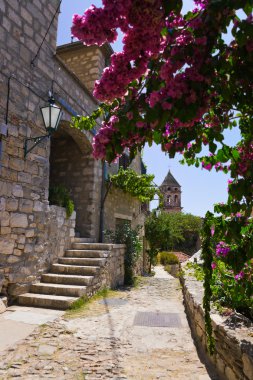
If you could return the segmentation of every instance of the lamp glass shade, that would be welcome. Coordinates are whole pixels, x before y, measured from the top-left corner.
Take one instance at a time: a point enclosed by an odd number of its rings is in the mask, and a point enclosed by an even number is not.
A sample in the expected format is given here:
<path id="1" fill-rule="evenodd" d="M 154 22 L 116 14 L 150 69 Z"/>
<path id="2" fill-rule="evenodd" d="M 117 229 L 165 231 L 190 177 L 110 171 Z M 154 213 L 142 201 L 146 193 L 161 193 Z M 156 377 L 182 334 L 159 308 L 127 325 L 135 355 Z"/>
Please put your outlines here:
<path id="1" fill-rule="evenodd" d="M 41 108 L 42 115 L 44 123 L 45 129 L 49 132 L 53 132 L 57 130 L 62 114 L 61 109 L 57 106 L 54 104 L 48 104 L 50 105 Z"/>

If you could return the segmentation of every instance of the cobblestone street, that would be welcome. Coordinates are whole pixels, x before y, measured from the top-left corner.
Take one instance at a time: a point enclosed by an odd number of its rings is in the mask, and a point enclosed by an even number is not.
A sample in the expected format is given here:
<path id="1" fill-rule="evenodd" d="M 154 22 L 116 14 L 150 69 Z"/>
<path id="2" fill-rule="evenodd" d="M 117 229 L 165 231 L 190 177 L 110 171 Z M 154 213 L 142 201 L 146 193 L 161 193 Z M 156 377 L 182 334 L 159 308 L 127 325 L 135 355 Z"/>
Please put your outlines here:
<path id="1" fill-rule="evenodd" d="M 55 321 L 39 327 L 26 339 L 2 354 L 0 362 L 0 379 L 20 378 L 25 380 L 34 379 L 79 379 L 84 380 L 112 379 L 116 380 L 125 379 L 147 380 L 162 379 L 199 380 L 216 379 L 208 373 L 205 366 L 198 358 L 184 311 L 181 289 L 178 280 L 171 277 L 158 269 L 156 276 L 152 278 L 144 278 L 138 288 L 119 292 L 115 298 L 104 299 L 92 302 L 86 310 L 81 315 L 60 318 Z"/>

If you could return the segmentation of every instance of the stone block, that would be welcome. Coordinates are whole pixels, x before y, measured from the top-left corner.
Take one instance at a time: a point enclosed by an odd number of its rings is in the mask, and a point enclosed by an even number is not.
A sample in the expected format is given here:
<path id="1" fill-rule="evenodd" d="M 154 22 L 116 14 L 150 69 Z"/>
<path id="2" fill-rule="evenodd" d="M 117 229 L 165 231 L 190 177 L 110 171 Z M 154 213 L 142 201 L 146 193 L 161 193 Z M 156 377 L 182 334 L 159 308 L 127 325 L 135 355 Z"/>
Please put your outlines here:
<path id="1" fill-rule="evenodd" d="M 19 172 L 18 175 L 18 182 L 21 183 L 29 183 L 29 185 L 32 181 L 32 177 L 31 174 L 23 172 Z"/>
<path id="2" fill-rule="evenodd" d="M 33 18 L 32 16 L 25 7 L 21 6 L 21 14 L 22 18 L 26 20 L 26 22 L 29 22 L 27 23 L 32 24 Z"/>
<path id="3" fill-rule="evenodd" d="M 12 190 L 12 184 L 8 183 L 5 181 L 0 181 L 0 196 L 11 196 L 13 188 Z"/>
<path id="4" fill-rule="evenodd" d="M 27 228 L 28 226 L 28 221 L 27 216 L 26 214 L 16 213 L 11 213 L 10 224 L 11 227 L 22 228 Z"/>
<path id="5" fill-rule="evenodd" d="M 9 227 L 1 227 L 1 235 L 6 235 L 11 233 L 11 228 Z"/>
<path id="6" fill-rule="evenodd" d="M 4 238 L 0 238 L 0 253 L 2 254 L 9 255 L 13 253 L 15 243 L 12 240 Z"/>
<path id="7" fill-rule="evenodd" d="M 25 244 L 24 252 L 27 253 L 32 253 L 34 249 L 34 246 L 31 244 Z"/>
<path id="8" fill-rule="evenodd" d="M 40 212 L 44 211 L 44 205 L 43 203 L 39 201 L 35 201 L 34 204 L 33 211 Z"/>
<path id="9" fill-rule="evenodd" d="M 35 246 L 35 252 L 37 253 L 41 253 L 45 250 L 44 245 L 40 244 L 39 244 Z"/>
<path id="10" fill-rule="evenodd" d="M 4 211 L 3 211 L 1 212 L 0 213 L 0 223 L 1 227 L 8 227 L 10 224 L 10 214 L 8 212 Z"/>
<path id="11" fill-rule="evenodd" d="M 6 206 L 6 210 L 9 211 L 16 211 L 18 208 L 18 200 L 13 198 L 9 198 L 8 200 L 7 198 Z"/>
<path id="12" fill-rule="evenodd" d="M 34 200 L 39 200 L 40 199 L 40 195 L 32 192 L 31 194 L 31 198 Z"/>
<path id="13" fill-rule="evenodd" d="M 32 213 L 33 209 L 34 202 L 32 200 L 26 199 L 21 199 L 19 203 L 19 211 L 27 213 Z"/>
<path id="14" fill-rule="evenodd" d="M 18 249 L 14 249 L 13 255 L 14 254 L 16 256 L 21 256 L 23 252 L 22 250 Z"/>
<path id="15" fill-rule="evenodd" d="M 9 161 L 9 168 L 17 171 L 23 171 L 24 169 L 24 161 L 18 158 L 10 158 Z"/>
<path id="16" fill-rule="evenodd" d="M 20 258 L 16 256 L 12 255 L 10 255 L 7 260 L 7 263 L 12 264 L 14 264 L 20 261 Z"/>
<path id="17" fill-rule="evenodd" d="M 25 234 L 27 238 L 31 238 L 34 237 L 35 233 L 35 230 L 34 229 L 30 229 L 28 230 L 27 230 Z"/>
<path id="18" fill-rule="evenodd" d="M 0 212 L 5 211 L 6 207 L 6 199 L 5 198 L 1 198 L 0 201 Z"/>
<path id="19" fill-rule="evenodd" d="M 243 372 L 248 379 L 253 379 L 253 359 L 248 356 L 247 354 L 243 353 L 242 357 L 243 365 Z"/>
<path id="20" fill-rule="evenodd" d="M 21 185 L 14 185 L 12 189 L 12 192 L 13 196 L 18 197 L 23 197 L 23 189 Z"/>
<path id="21" fill-rule="evenodd" d="M 8 125 L 8 135 L 9 135 L 13 136 L 18 137 L 18 130 L 17 126 L 12 125 Z"/>
<path id="22" fill-rule="evenodd" d="M 28 137 L 28 139 L 31 135 L 31 128 L 27 126 L 23 125 L 22 124 L 19 128 L 19 133 L 21 136 Z"/>
<path id="23" fill-rule="evenodd" d="M 23 235 L 19 235 L 21 236 L 18 236 L 17 242 L 20 244 L 24 244 L 25 242 L 25 236 Z"/>

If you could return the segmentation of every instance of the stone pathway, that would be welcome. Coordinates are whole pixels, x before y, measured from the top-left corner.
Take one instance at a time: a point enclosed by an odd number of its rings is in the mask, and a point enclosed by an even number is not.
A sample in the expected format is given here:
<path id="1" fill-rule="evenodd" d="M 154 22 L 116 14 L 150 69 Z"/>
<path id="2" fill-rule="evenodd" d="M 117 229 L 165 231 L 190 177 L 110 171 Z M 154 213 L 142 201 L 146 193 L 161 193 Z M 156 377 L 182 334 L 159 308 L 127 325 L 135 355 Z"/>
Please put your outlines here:
<path id="1" fill-rule="evenodd" d="M 27 380 L 65 379 L 88 380 L 110 379 L 119 380 L 127 379 L 142 380 L 151 380 L 160 379 L 197 380 L 218 379 L 213 375 L 208 374 L 206 368 L 198 358 L 184 312 L 182 297 L 179 281 L 166 274 L 162 269 L 158 267 L 155 278 L 144 278 L 139 288 L 118 293 L 117 297 L 93 302 L 78 318 L 62 318 L 38 328 L 27 338 L 16 347 L 10 349 L 1 355 L 0 362 L 0 380 L 16 378 Z M 170 325 L 175 327 L 162 327 Z"/>

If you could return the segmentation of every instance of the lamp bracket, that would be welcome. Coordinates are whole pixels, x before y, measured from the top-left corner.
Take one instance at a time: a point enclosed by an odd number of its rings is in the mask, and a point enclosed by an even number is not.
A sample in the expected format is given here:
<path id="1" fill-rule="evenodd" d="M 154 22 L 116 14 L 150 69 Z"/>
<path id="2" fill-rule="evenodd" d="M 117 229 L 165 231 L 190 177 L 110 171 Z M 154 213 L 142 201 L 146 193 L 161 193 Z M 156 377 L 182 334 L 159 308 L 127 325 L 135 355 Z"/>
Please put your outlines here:
<path id="1" fill-rule="evenodd" d="M 24 148 L 24 156 L 26 159 L 27 154 L 36 147 L 39 143 L 45 139 L 50 137 L 51 135 L 49 134 L 47 135 L 39 136 L 31 138 L 29 138 L 25 139 Z M 34 143 L 29 149 L 28 146 L 28 142 L 30 141 L 34 141 Z"/>

